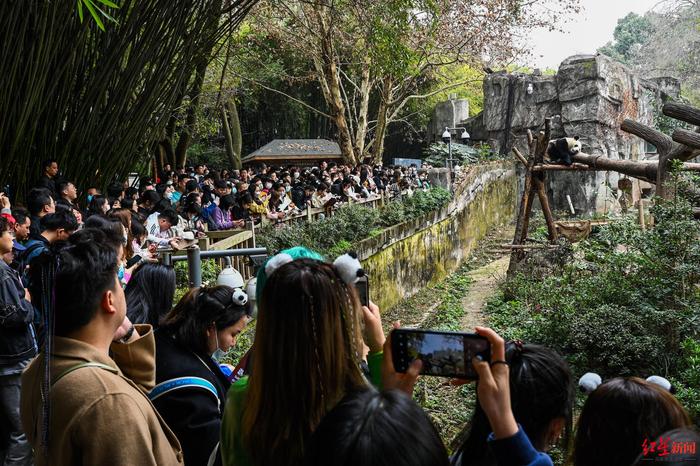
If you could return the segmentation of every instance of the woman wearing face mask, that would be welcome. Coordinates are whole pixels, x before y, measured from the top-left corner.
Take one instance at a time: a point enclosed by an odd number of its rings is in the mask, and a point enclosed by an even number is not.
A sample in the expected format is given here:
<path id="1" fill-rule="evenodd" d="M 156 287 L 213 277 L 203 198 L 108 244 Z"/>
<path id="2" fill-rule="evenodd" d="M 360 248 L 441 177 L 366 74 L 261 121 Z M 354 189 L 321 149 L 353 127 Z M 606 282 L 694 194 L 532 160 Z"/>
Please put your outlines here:
<path id="1" fill-rule="evenodd" d="M 235 345 L 237 337 L 250 320 L 251 312 L 247 295 L 240 289 L 235 289 L 225 286 L 216 286 L 209 288 L 197 288 L 190 290 L 170 313 L 164 317 L 160 328 L 155 332 L 156 346 L 156 387 L 148 394 L 158 411 L 178 438 L 182 446 L 186 464 L 200 465 L 221 464 L 219 449 L 220 428 L 226 397 L 230 384 L 217 361 Z"/>

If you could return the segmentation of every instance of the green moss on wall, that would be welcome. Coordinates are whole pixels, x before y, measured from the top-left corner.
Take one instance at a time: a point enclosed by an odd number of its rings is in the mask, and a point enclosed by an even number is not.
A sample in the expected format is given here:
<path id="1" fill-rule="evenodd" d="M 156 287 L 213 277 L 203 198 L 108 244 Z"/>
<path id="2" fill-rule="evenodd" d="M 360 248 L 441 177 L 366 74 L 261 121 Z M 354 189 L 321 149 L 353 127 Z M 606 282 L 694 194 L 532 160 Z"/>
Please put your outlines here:
<path id="1" fill-rule="evenodd" d="M 419 291 L 428 284 L 436 283 L 458 268 L 464 260 L 468 258 L 479 240 L 483 238 L 490 229 L 514 220 L 517 203 L 517 179 L 514 172 L 510 171 L 508 175 L 488 182 L 461 210 L 445 216 L 432 224 L 410 235 L 411 225 L 406 226 L 404 232 L 408 236 L 362 259 L 363 266 L 370 276 L 372 299 L 383 309 L 390 308 L 403 299 Z M 401 237 L 402 232 L 398 229 L 390 233 Z M 461 195 L 468 196 L 470 189 L 464 189 Z M 476 178 L 473 184 L 478 186 L 479 182 Z M 491 166 L 492 170 L 504 168 Z M 488 171 L 488 166 L 480 172 Z M 363 250 L 361 242 L 359 250 Z"/>

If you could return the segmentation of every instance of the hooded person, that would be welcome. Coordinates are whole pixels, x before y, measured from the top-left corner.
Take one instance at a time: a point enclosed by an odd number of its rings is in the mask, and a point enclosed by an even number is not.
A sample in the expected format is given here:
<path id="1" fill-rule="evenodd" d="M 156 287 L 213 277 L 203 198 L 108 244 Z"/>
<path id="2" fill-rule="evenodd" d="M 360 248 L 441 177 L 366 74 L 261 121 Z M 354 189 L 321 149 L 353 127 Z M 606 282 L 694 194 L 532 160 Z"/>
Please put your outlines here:
<path id="1" fill-rule="evenodd" d="M 126 299 L 117 275 L 117 249 L 108 243 L 106 234 L 97 229 L 85 229 L 71 240 L 71 245 L 56 253 L 55 267 L 48 271 L 47 293 L 41 299 L 53 298 L 46 317 L 47 327 L 45 342 L 41 352 L 30 364 L 22 375 L 21 416 L 23 428 L 34 450 L 36 465 L 114 464 L 167 465 L 183 464 L 183 455 L 178 441 L 145 394 L 154 386 L 155 374 L 154 336 L 150 325 L 133 326 L 126 316 Z"/>

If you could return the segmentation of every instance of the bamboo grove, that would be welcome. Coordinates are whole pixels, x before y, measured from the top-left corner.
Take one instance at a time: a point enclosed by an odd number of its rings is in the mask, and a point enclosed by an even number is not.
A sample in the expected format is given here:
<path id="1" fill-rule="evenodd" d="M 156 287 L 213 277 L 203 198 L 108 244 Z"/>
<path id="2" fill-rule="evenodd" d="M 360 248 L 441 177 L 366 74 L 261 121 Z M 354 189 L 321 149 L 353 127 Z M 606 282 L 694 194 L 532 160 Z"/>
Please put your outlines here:
<path id="1" fill-rule="evenodd" d="M 75 2 L 42 0 L 6 0 L 0 7 L 0 168 L 0 179 L 9 180 L 20 198 L 39 175 L 41 159 L 56 159 L 67 177 L 82 186 L 107 184 L 114 178 L 121 179 L 163 139 L 173 110 L 186 98 L 199 69 L 206 65 L 213 51 L 240 23 L 257 0 L 125 0 L 109 12 L 115 21 L 106 22 L 104 31 L 93 21 L 80 21 Z"/>

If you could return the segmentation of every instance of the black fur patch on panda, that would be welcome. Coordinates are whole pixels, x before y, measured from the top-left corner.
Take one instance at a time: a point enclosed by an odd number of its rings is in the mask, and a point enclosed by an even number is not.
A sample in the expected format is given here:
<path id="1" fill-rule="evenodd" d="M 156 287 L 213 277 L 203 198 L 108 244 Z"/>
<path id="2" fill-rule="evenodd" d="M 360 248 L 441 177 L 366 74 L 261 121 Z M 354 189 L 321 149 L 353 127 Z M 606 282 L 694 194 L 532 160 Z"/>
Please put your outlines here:
<path id="1" fill-rule="evenodd" d="M 571 159 L 574 154 L 569 150 L 568 143 L 566 138 L 559 138 L 549 142 L 547 153 L 549 157 L 552 162 L 556 163 L 560 162 L 569 167 L 572 163 L 572 159 Z"/>

